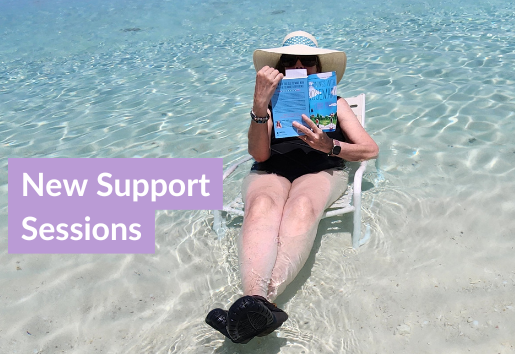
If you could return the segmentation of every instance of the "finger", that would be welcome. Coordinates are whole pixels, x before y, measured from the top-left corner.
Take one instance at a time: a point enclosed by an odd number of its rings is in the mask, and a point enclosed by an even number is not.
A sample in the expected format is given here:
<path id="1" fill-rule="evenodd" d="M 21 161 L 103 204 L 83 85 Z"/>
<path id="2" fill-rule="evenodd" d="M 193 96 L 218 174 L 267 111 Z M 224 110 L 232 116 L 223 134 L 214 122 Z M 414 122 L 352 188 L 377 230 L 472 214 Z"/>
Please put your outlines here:
<path id="1" fill-rule="evenodd" d="M 275 76 L 274 73 L 277 70 L 271 67 L 268 67 L 268 69 L 266 71 L 267 76 Z"/>
<path id="2" fill-rule="evenodd" d="M 282 78 L 283 76 L 279 71 L 273 68 L 267 66 L 267 67 L 262 68 L 258 73 L 258 77 L 259 77 L 263 80 L 265 80 L 272 84 L 272 85 L 276 86 Z"/>
<path id="3" fill-rule="evenodd" d="M 297 123 L 296 121 L 291 124 L 296 128 L 299 133 L 303 133 L 306 137 L 310 137 L 313 133 L 311 130 L 298 122 Z"/>
<path id="4" fill-rule="evenodd" d="M 270 68 L 267 71 L 267 73 L 268 77 L 273 78 L 279 74 L 281 73 L 276 69 L 272 67 L 268 67 Z"/>
<path id="5" fill-rule="evenodd" d="M 283 76 L 284 78 L 283 74 L 278 71 L 277 70 L 277 75 L 275 76 L 273 80 L 275 86 L 276 85 L 283 79 Z"/>
<path id="6" fill-rule="evenodd" d="M 267 66 L 266 66 L 262 68 L 257 72 L 257 76 L 262 77 L 268 77 L 270 74 L 274 69 Z"/>
<path id="7" fill-rule="evenodd" d="M 271 68 L 267 65 L 263 66 L 259 71 L 259 72 L 263 72 L 264 73 L 269 71 L 271 71 L 269 70 L 273 68 Z"/>
<path id="8" fill-rule="evenodd" d="M 312 131 L 319 130 L 319 129 L 316 125 L 307 115 L 303 114 L 302 113 L 302 118 L 305 123 L 310 127 Z"/>

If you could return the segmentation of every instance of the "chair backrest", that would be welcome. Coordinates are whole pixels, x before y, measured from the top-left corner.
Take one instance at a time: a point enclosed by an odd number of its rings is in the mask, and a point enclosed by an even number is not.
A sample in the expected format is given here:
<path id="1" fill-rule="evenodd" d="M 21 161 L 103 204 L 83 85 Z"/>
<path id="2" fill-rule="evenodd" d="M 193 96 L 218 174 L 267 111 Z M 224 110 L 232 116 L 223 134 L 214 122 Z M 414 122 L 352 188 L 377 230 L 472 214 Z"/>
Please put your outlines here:
<path id="1" fill-rule="evenodd" d="M 365 94 L 360 94 L 360 95 L 352 97 L 346 98 L 345 99 L 348 103 L 354 113 L 357 117 L 363 127 L 365 127 Z"/>

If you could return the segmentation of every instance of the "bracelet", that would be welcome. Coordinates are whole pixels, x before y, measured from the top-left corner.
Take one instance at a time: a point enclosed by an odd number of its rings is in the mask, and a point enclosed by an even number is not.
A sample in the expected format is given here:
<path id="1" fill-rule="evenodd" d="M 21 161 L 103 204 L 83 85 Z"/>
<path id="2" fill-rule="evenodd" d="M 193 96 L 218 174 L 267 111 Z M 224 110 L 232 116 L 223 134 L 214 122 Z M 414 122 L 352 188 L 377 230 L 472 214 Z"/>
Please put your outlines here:
<path id="1" fill-rule="evenodd" d="M 257 123 L 259 124 L 263 124 L 267 122 L 269 120 L 270 116 L 268 112 L 267 113 L 266 117 L 257 117 L 253 111 L 252 109 L 250 112 L 251 119 Z"/>

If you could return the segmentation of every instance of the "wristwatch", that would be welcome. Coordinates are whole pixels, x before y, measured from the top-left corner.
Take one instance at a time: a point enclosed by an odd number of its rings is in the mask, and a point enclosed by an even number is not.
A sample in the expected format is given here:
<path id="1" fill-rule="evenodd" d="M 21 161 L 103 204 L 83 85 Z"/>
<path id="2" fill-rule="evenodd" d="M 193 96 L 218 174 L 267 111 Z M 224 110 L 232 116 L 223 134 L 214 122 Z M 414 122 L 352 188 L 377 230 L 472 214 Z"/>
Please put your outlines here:
<path id="1" fill-rule="evenodd" d="M 333 147 L 329 153 L 328 152 L 328 156 L 335 156 L 340 154 L 341 150 L 341 148 L 340 141 L 333 139 Z"/>
<path id="2" fill-rule="evenodd" d="M 253 111 L 252 109 L 250 112 L 251 119 L 255 121 L 256 123 L 263 124 L 267 122 L 269 120 L 270 116 L 268 112 L 267 113 L 266 117 L 257 117 Z"/>

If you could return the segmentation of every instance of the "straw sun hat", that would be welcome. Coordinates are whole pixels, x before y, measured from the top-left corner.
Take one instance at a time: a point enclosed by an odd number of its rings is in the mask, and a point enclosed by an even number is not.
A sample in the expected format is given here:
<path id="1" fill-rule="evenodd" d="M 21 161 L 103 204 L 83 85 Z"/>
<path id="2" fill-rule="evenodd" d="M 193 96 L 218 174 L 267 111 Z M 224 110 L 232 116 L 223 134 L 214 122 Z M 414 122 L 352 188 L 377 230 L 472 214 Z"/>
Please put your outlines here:
<path id="1" fill-rule="evenodd" d="M 337 82 L 339 82 L 343 76 L 346 66 L 346 53 L 339 51 L 319 48 L 316 39 L 309 33 L 302 31 L 296 31 L 289 34 L 284 38 L 282 47 L 266 49 L 258 49 L 254 51 L 253 58 L 254 64 L 256 71 L 267 65 L 275 68 L 282 54 L 305 55 L 317 55 L 320 61 L 322 72 L 326 72 L 335 71 L 337 75 Z"/>

